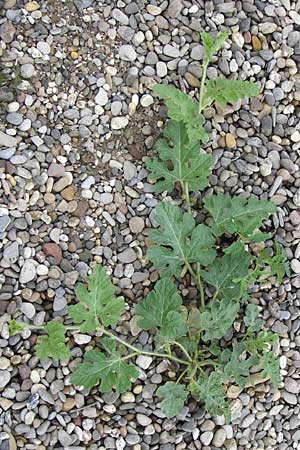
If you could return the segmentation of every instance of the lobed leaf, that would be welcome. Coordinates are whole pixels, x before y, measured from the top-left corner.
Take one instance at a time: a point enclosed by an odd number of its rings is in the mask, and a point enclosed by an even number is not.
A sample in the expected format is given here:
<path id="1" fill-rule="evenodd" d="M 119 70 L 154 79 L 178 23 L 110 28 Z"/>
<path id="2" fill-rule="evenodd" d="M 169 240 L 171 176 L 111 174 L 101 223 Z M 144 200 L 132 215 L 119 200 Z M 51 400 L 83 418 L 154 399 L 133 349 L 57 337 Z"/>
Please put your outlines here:
<path id="1" fill-rule="evenodd" d="M 262 377 L 269 376 L 272 383 L 276 388 L 280 383 L 280 370 L 279 361 L 278 357 L 274 355 L 271 351 L 265 351 L 260 359 L 260 363 L 263 369 L 261 375 Z"/>
<path id="2" fill-rule="evenodd" d="M 208 210 L 212 217 L 211 226 L 213 232 L 216 236 L 220 236 L 226 232 L 232 234 L 238 234 L 247 237 L 251 236 L 255 230 L 255 229 L 260 227 L 264 219 L 268 219 L 269 215 L 276 211 L 276 207 L 272 202 L 265 200 L 259 200 L 254 197 L 251 197 L 247 199 L 242 197 L 235 197 L 231 198 L 223 194 L 217 194 L 219 195 L 206 197 L 204 201 L 205 208 Z"/>
<path id="3" fill-rule="evenodd" d="M 190 142 L 186 127 L 183 122 L 169 121 L 163 135 L 167 139 L 160 139 L 157 143 L 157 150 L 160 158 L 154 158 L 146 163 L 147 167 L 150 172 L 150 179 L 159 180 L 154 187 L 155 191 L 159 192 L 172 190 L 176 182 L 180 182 L 183 189 L 187 182 L 190 190 L 193 191 L 201 190 L 207 186 L 212 163 L 210 155 L 205 154 L 201 154 L 199 150 L 199 143 L 196 141 Z M 170 169 L 170 162 L 173 164 Z"/>
<path id="4" fill-rule="evenodd" d="M 100 382 L 99 389 L 102 392 L 108 392 L 114 389 L 119 393 L 125 392 L 131 386 L 131 379 L 138 378 L 138 370 L 131 364 L 126 363 L 122 358 L 122 356 L 119 351 L 111 349 L 109 356 L 97 350 L 91 350 L 85 353 L 83 363 L 80 363 L 76 368 L 70 379 L 71 383 L 78 386 L 83 386 L 89 388 Z"/>
<path id="5" fill-rule="evenodd" d="M 153 291 L 149 293 L 145 300 L 137 304 L 136 309 L 136 314 L 143 317 L 137 323 L 140 328 L 147 330 L 156 327 L 159 329 L 159 336 L 164 338 L 173 339 L 179 336 L 183 336 L 186 331 L 186 327 L 178 310 L 182 303 L 181 297 L 179 295 L 176 291 L 176 286 L 171 280 L 164 278 L 157 282 Z"/>
<path id="6" fill-rule="evenodd" d="M 260 330 L 262 330 L 261 329 L 263 325 L 263 320 L 259 318 L 259 311 L 257 305 L 253 304 L 248 304 L 243 319 L 244 323 L 247 328 L 247 332 L 250 333 L 256 332 Z"/>
<path id="7" fill-rule="evenodd" d="M 124 299 L 114 297 L 115 288 L 108 277 L 104 268 L 99 265 L 96 265 L 93 270 L 92 274 L 87 277 L 87 286 L 83 284 L 79 284 L 75 290 L 75 294 L 80 302 L 76 305 L 69 306 L 68 311 L 75 324 L 81 324 L 79 329 L 83 332 L 91 332 L 95 330 L 100 321 L 105 326 L 115 325 L 119 320 L 121 313 L 124 308 Z"/>
<path id="8" fill-rule="evenodd" d="M 213 247 L 215 240 L 209 228 L 202 224 L 196 226 L 194 218 L 189 213 L 182 213 L 179 207 L 166 203 L 160 203 L 156 209 L 155 220 L 160 226 L 158 230 L 153 230 L 150 236 L 152 241 L 157 245 L 151 246 L 148 250 L 147 255 L 156 268 L 162 269 L 164 274 L 170 276 L 172 275 L 179 276 L 181 272 L 181 268 L 183 264 L 197 262 L 204 265 L 210 264 L 215 258 L 215 251 Z"/>
<path id="9" fill-rule="evenodd" d="M 198 140 L 204 143 L 208 141 L 208 136 L 203 126 L 203 117 L 198 110 L 198 104 L 191 99 L 189 95 L 172 86 L 164 84 L 157 84 L 152 87 L 155 94 L 165 101 L 168 108 L 168 114 L 171 119 L 185 124 L 189 140 L 193 143 Z"/>
<path id="10" fill-rule="evenodd" d="M 21 333 L 26 329 L 27 329 L 27 325 L 23 323 L 17 321 L 13 319 L 9 322 L 8 326 L 9 330 L 9 335 L 12 336 Z"/>
<path id="11" fill-rule="evenodd" d="M 239 100 L 259 95 L 259 89 L 256 83 L 248 81 L 238 80 L 234 80 L 223 78 L 216 78 L 207 81 L 206 86 L 206 90 L 205 95 L 206 97 L 214 100 L 219 105 L 224 108 L 228 104 L 233 105 Z"/>
<path id="12" fill-rule="evenodd" d="M 51 357 L 55 359 L 66 359 L 70 357 L 71 353 L 69 349 L 65 344 L 65 329 L 64 325 L 56 321 L 53 321 L 46 324 L 43 329 L 47 334 L 47 336 L 44 335 L 39 337 L 39 341 L 35 348 L 36 354 L 39 359 L 42 359 L 47 357 Z"/>
<path id="13" fill-rule="evenodd" d="M 192 394 L 201 399 L 205 403 L 205 407 L 208 412 L 212 415 L 224 415 L 227 420 L 230 416 L 229 409 L 229 404 L 226 398 L 223 382 L 224 382 L 222 373 L 218 371 L 212 371 L 208 377 L 209 378 L 200 377 L 197 381 L 197 383 L 192 386 L 191 390 Z"/>
<path id="14" fill-rule="evenodd" d="M 224 42 L 227 38 L 228 37 L 228 33 L 223 31 L 224 32 L 220 32 L 214 37 L 210 34 L 205 32 L 201 32 L 200 34 L 204 47 L 204 56 L 205 62 L 209 62 L 214 54 L 215 53 L 219 50 Z"/>
<path id="15" fill-rule="evenodd" d="M 243 246 L 240 242 L 239 245 L 235 247 L 235 251 L 231 253 L 228 253 L 221 257 L 215 259 L 213 263 L 208 266 L 206 271 L 201 271 L 202 278 L 208 283 L 215 287 L 216 291 L 216 296 L 221 295 L 229 299 L 239 299 L 243 292 L 243 278 L 247 278 L 248 270 L 251 260 L 251 255 L 244 250 Z"/>
<path id="16" fill-rule="evenodd" d="M 215 300 L 209 305 L 208 310 L 201 313 L 199 317 L 199 329 L 205 332 L 202 337 L 203 341 L 210 341 L 216 339 L 221 339 L 228 330 L 232 325 L 238 312 L 240 307 L 239 303 L 238 301 L 226 298 L 219 300 Z"/>
<path id="17" fill-rule="evenodd" d="M 158 388 L 156 392 L 156 395 L 164 399 L 162 401 L 160 404 L 161 409 L 164 414 L 169 418 L 175 416 L 180 412 L 184 405 L 184 403 L 188 395 L 188 393 L 183 385 L 174 383 L 173 381 L 169 381 Z"/>
<path id="18" fill-rule="evenodd" d="M 259 363 L 259 358 L 254 355 L 247 357 L 245 344 L 242 342 L 234 342 L 232 347 L 232 351 L 228 350 L 223 351 L 221 356 L 221 360 L 223 364 L 223 370 L 225 377 L 229 380 L 234 380 L 241 388 L 245 387 L 248 378 L 250 374 L 250 368 L 254 366 Z"/>

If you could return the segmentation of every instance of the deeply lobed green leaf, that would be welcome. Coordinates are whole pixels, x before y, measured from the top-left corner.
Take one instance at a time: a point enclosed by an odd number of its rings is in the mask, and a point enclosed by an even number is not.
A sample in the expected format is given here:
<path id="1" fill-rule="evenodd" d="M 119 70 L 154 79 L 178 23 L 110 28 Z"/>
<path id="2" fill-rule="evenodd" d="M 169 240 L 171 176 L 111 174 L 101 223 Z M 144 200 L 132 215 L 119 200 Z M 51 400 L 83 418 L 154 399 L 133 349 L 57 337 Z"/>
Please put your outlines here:
<path id="1" fill-rule="evenodd" d="M 206 410 L 213 415 L 224 415 L 227 420 L 230 416 L 229 409 L 229 403 L 226 398 L 225 390 L 223 384 L 224 381 L 222 372 L 212 371 L 208 377 L 199 377 L 197 382 L 190 386 L 192 394 L 204 401 Z"/>
<path id="2" fill-rule="evenodd" d="M 124 308 L 124 302 L 123 298 L 118 298 L 114 297 L 115 288 L 108 277 L 104 268 L 100 265 L 96 265 L 93 270 L 92 274 L 87 277 L 87 286 L 84 284 L 79 284 L 75 290 L 76 297 L 80 302 L 76 305 L 69 306 L 68 311 L 75 324 L 80 324 L 80 330 L 83 332 L 91 332 L 95 330 L 99 322 L 106 326 L 114 325 L 117 323 Z"/>
<path id="3" fill-rule="evenodd" d="M 225 79 L 227 78 L 215 78 L 207 81 L 206 85 L 206 89 L 205 96 L 208 98 L 213 99 L 216 103 L 222 107 L 224 107 L 228 104 L 232 105 L 238 101 L 247 98 L 259 95 L 259 88 L 255 83 L 248 81 Z"/>
<path id="4" fill-rule="evenodd" d="M 243 282 L 243 278 L 247 277 L 249 267 L 251 260 L 251 255 L 244 250 L 243 246 L 240 242 L 235 248 L 235 252 L 227 254 L 221 257 L 216 258 L 213 263 L 207 266 L 206 270 L 201 271 L 201 276 L 206 282 L 215 287 L 216 291 L 216 296 L 222 296 L 229 299 L 240 299 L 242 294 Z"/>
<path id="5" fill-rule="evenodd" d="M 199 317 L 199 327 L 204 333 L 202 337 L 203 341 L 210 341 L 216 339 L 221 339 L 226 333 L 233 323 L 235 319 L 240 307 L 239 302 L 233 299 L 224 298 L 220 300 L 215 300 L 209 305 L 208 310 L 201 313 Z"/>
<path id="6" fill-rule="evenodd" d="M 259 318 L 259 311 L 257 305 L 252 304 L 248 304 L 243 319 L 244 323 L 247 328 L 247 332 L 250 333 L 256 332 L 260 330 L 261 330 L 263 324 L 263 320 Z"/>
<path id="7" fill-rule="evenodd" d="M 179 276 L 181 272 L 181 268 L 186 262 L 190 263 L 197 262 L 205 266 L 211 263 L 215 258 L 216 253 L 213 247 L 215 240 L 209 228 L 202 224 L 196 226 L 194 218 L 189 213 L 182 213 L 179 207 L 166 203 L 160 203 L 156 209 L 155 220 L 160 226 L 158 230 L 153 230 L 150 236 L 152 241 L 157 245 L 150 246 L 147 253 L 148 258 L 152 261 L 156 268 L 161 269 L 166 276 L 174 275 Z"/>
<path id="8" fill-rule="evenodd" d="M 110 348 L 110 353 L 108 356 L 101 352 L 96 350 L 91 350 L 85 353 L 83 363 L 78 364 L 75 371 L 70 378 L 71 383 L 78 386 L 83 386 L 89 388 L 99 383 L 99 390 L 102 392 L 108 392 L 114 389 L 119 393 L 125 392 L 131 386 L 131 379 L 136 379 L 138 376 L 138 371 L 135 366 L 124 361 L 120 352 L 114 349 Z"/>
<path id="9" fill-rule="evenodd" d="M 179 295 L 176 291 L 176 286 L 171 280 L 164 278 L 157 282 L 153 291 L 149 293 L 145 300 L 137 304 L 136 309 L 136 314 L 142 317 L 138 322 L 138 326 L 146 330 L 157 327 L 159 336 L 171 340 L 184 335 L 186 331 L 186 326 L 179 312 L 179 309 L 182 303 L 181 297 Z"/>
<path id="10" fill-rule="evenodd" d="M 156 395 L 164 399 L 162 401 L 160 404 L 161 409 L 164 414 L 169 418 L 175 416 L 180 412 L 184 405 L 184 403 L 188 395 L 188 393 L 183 385 L 175 383 L 176 382 L 170 381 L 163 385 L 158 388 L 156 392 Z"/>
<path id="11" fill-rule="evenodd" d="M 271 202 L 266 200 L 259 200 L 254 197 L 247 198 L 237 197 L 230 198 L 229 196 L 223 194 L 219 194 L 215 196 L 204 197 L 204 207 L 208 210 L 212 217 L 211 226 L 213 233 L 217 236 L 219 236 L 226 232 L 232 234 L 238 234 L 247 237 L 252 235 L 256 228 L 259 228 L 264 220 L 268 218 L 270 214 L 274 213 L 276 209 L 275 205 Z"/>
<path id="12" fill-rule="evenodd" d="M 262 374 L 261 372 L 262 377 L 269 376 L 272 383 L 276 388 L 279 385 L 280 381 L 280 369 L 278 356 L 274 355 L 272 351 L 265 351 L 260 359 L 260 363 L 262 368 Z"/>
<path id="13" fill-rule="evenodd" d="M 42 359 L 47 357 L 51 357 L 55 359 L 66 359 L 70 357 L 71 353 L 69 349 L 65 344 L 65 330 L 64 325 L 56 321 L 53 321 L 46 324 L 43 329 L 47 334 L 39 337 L 39 341 L 35 348 L 36 354 L 39 359 Z"/>
<path id="14" fill-rule="evenodd" d="M 208 136 L 203 126 L 203 117 L 198 110 L 198 104 L 191 99 L 189 95 L 182 92 L 175 87 L 163 84 L 157 84 L 152 87 L 154 93 L 162 99 L 164 99 L 168 108 L 168 114 L 171 119 L 185 124 L 188 136 L 191 142 L 199 141 L 203 143 L 207 142 Z"/>
<path id="15" fill-rule="evenodd" d="M 188 182 L 190 192 L 200 190 L 207 186 L 212 163 L 210 156 L 199 152 L 199 143 L 196 141 L 190 142 L 186 127 L 183 122 L 169 121 L 163 135 L 167 139 L 160 139 L 157 143 L 157 150 L 160 158 L 154 158 L 146 163 L 147 167 L 150 172 L 150 179 L 158 180 L 154 187 L 157 192 L 170 191 L 173 189 L 176 182 L 180 182 L 183 189 Z"/>
<path id="16" fill-rule="evenodd" d="M 229 34 L 225 31 L 221 31 L 223 32 L 219 32 L 214 38 L 211 34 L 205 32 L 201 32 L 200 34 L 204 47 L 204 56 L 205 62 L 209 62 L 214 54 L 215 53 L 219 50 L 224 42 L 227 38 Z"/>
<path id="17" fill-rule="evenodd" d="M 235 381 L 241 388 L 245 387 L 247 381 L 250 374 L 250 368 L 258 364 L 259 358 L 255 355 L 248 356 L 246 352 L 246 345 L 242 342 L 234 342 L 231 350 L 226 350 L 222 352 L 221 357 L 221 361 L 223 365 L 223 369 L 224 377 L 228 380 Z"/>
<path id="18" fill-rule="evenodd" d="M 21 333 L 27 328 L 26 324 L 24 324 L 13 319 L 12 321 L 11 319 L 8 325 L 9 329 L 9 335 L 12 336 L 16 335 L 17 334 Z"/>

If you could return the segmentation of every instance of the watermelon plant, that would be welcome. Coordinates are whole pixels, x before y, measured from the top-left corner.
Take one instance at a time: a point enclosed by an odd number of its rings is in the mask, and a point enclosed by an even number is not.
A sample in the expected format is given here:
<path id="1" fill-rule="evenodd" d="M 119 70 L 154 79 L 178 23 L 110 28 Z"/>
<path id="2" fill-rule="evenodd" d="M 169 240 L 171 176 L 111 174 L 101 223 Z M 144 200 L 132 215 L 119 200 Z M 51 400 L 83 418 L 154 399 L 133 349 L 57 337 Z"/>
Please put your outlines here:
<path id="1" fill-rule="evenodd" d="M 97 333 L 97 347 L 87 351 L 70 378 L 72 384 L 89 388 L 97 385 L 101 393 L 115 389 L 118 393 L 125 392 L 140 374 L 134 362 L 138 355 L 146 355 L 169 360 L 178 375 L 177 380 L 166 380 L 155 392 L 161 400 L 161 408 L 166 416 L 171 417 L 179 413 L 190 394 L 204 402 L 207 411 L 214 415 L 230 416 L 230 404 L 226 397 L 226 387 L 233 382 L 243 388 L 249 380 L 251 369 L 261 370 L 261 377 L 269 377 L 275 386 L 280 382 L 278 361 L 271 348 L 278 337 L 265 329 L 258 306 L 251 301 L 251 288 L 268 277 L 277 276 L 278 285 L 289 270 L 286 258 L 277 242 L 274 249 L 260 244 L 271 238 L 270 234 L 260 231 L 264 221 L 275 211 L 275 206 L 271 201 L 260 200 L 253 196 L 238 196 L 233 198 L 224 194 L 204 196 L 203 205 L 208 220 L 199 224 L 195 220 L 196 207 L 189 194 L 207 187 L 212 165 L 211 157 L 199 147 L 209 139 L 204 127 L 203 110 L 215 104 L 223 107 L 259 93 L 258 87 L 252 82 L 219 78 L 206 81 L 206 75 L 209 62 L 225 41 L 227 34 L 222 32 L 215 37 L 201 32 L 204 49 L 203 67 L 198 102 L 176 88 L 163 84 L 154 86 L 153 91 L 166 102 L 170 119 L 164 131 L 164 137 L 157 142 L 157 157 L 147 160 L 150 179 L 154 181 L 156 192 L 180 191 L 183 198 L 183 207 L 176 206 L 173 201 L 163 201 L 157 205 L 155 219 L 158 226 L 150 234 L 151 244 L 146 254 L 162 277 L 143 301 L 138 302 L 135 309 L 140 329 L 154 334 L 154 351 L 149 351 L 134 343 L 134 338 L 125 339 L 113 330 L 122 319 L 125 303 L 123 297 L 115 297 L 115 288 L 103 267 L 96 265 L 84 284 L 79 284 L 75 290 L 77 303 L 69 306 L 68 313 L 74 325 L 66 326 L 55 319 L 40 327 L 43 332 L 36 346 L 36 355 L 41 358 L 69 359 L 72 355 L 69 340 L 66 344 L 65 332 L 69 330 L 77 330 L 83 333 Z M 184 305 L 175 283 L 182 278 L 198 289 L 198 306 Z M 10 334 L 22 333 L 25 328 L 38 328 L 12 319 L 10 323 Z M 224 339 L 240 314 L 243 322 L 236 328 L 232 339 Z M 250 250 L 257 242 L 264 248 L 258 254 Z"/>

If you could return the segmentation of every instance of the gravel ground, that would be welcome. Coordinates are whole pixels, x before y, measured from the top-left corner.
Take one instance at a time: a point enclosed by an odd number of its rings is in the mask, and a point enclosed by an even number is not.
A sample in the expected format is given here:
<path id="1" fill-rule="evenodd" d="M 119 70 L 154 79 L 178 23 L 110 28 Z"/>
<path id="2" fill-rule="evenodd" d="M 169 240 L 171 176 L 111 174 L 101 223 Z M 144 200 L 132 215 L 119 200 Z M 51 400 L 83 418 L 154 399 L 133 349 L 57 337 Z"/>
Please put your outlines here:
<path id="1" fill-rule="evenodd" d="M 21 448 L 42 450 L 121 449 L 143 450 L 220 449 L 226 450 L 263 449 L 271 450 L 300 449 L 299 369 L 300 365 L 300 295 L 296 292 L 300 284 L 300 107 L 300 75 L 296 72 L 300 61 L 300 3 L 290 0 L 204 1 L 200 0 L 104 1 L 83 0 L 47 1 L 0 0 L 0 53 L 2 73 L 0 96 L 0 173 L 1 189 L 0 222 L 0 434 L 0 450 Z M 77 361 L 60 365 L 51 360 L 38 361 L 33 352 L 36 334 L 8 337 L 7 322 L 12 316 L 38 325 L 53 317 L 65 317 L 67 304 L 73 301 L 75 283 L 84 279 L 91 265 L 97 261 L 108 267 L 116 285 L 127 301 L 127 312 L 119 332 L 138 334 L 133 313 L 136 300 L 142 298 L 158 275 L 145 260 L 148 233 L 153 224 L 153 211 L 159 199 L 148 180 L 143 162 L 145 155 L 151 153 L 166 116 L 166 108 L 152 97 L 150 87 L 154 82 L 167 82 L 196 95 L 203 49 L 199 41 L 199 31 L 224 30 L 230 31 L 230 37 L 208 72 L 209 77 L 220 75 L 256 81 L 261 87 L 261 96 L 234 108 L 206 112 L 206 126 L 212 137 L 205 149 L 213 155 L 214 167 L 209 190 L 217 192 L 252 193 L 261 198 L 271 198 L 279 208 L 270 222 L 291 261 L 292 277 L 277 288 L 270 279 L 256 295 L 268 327 L 280 334 L 278 350 L 283 381 L 277 391 L 257 376 L 257 384 L 241 392 L 231 388 L 229 395 L 233 400 L 233 421 L 227 426 L 222 417 L 210 417 L 193 398 L 175 419 L 165 419 L 159 410 L 155 391 L 162 379 L 175 377 L 172 367 L 147 357 L 139 357 L 140 376 L 129 392 L 119 396 L 114 393 L 99 395 L 97 389 L 79 390 L 69 384 L 69 375 Z M 95 346 L 95 337 L 69 334 L 74 358 L 80 358 L 86 345 Z M 138 337 L 139 343 L 151 349 L 153 337 L 144 331 Z M 192 297 L 196 293 L 185 288 L 184 295 Z"/>

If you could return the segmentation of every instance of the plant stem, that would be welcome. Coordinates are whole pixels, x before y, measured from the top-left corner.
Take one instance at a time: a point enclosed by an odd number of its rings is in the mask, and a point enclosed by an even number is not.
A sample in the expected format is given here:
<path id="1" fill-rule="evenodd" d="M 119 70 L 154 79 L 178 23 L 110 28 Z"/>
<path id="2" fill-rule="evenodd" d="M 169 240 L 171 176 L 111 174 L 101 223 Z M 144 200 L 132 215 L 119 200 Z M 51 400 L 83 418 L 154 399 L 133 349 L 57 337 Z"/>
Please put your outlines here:
<path id="1" fill-rule="evenodd" d="M 200 292 L 200 296 L 201 308 L 204 309 L 205 307 L 205 298 L 203 285 L 201 281 L 200 270 L 200 263 L 197 263 L 197 283 L 199 287 Z"/>
<path id="2" fill-rule="evenodd" d="M 205 83 L 207 70 L 209 62 L 204 60 L 203 67 L 203 69 L 201 81 L 199 95 L 199 106 L 198 113 L 200 114 L 203 108 L 202 109 L 202 104 L 203 100 Z"/>
<path id="3" fill-rule="evenodd" d="M 104 334 L 112 338 L 120 343 L 133 351 L 133 352 L 137 354 L 141 354 L 151 356 L 155 356 L 157 357 L 169 359 L 177 362 L 181 364 L 187 365 L 191 364 L 188 361 L 178 358 L 172 355 L 164 354 L 166 353 L 153 352 L 142 350 L 128 343 L 114 334 L 112 332 L 101 327 L 96 328 Z"/>
<path id="4" fill-rule="evenodd" d="M 187 351 L 184 347 L 183 345 L 176 341 L 173 341 L 173 344 L 179 347 L 186 356 L 191 363 L 193 361 L 191 357 Z"/>
<path id="5" fill-rule="evenodd" d="M 192 213 L 191 208 L 189 193 L 189 186 L 187 181 L 185 184 L 184 182 L 184 194 L 187 206 L 187 208 L 190 215 Z"/>

